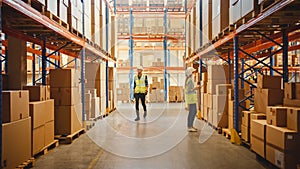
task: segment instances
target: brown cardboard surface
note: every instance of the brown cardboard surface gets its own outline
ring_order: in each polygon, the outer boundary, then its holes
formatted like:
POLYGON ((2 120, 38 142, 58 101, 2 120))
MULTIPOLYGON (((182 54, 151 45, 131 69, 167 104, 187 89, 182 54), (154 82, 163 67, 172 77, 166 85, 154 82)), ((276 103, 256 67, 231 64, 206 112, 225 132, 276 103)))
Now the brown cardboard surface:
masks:
MULTIPOLYGON (((251 120, 250 118, 251 121, 254 120, 265 120, 266 119, 266 115, 264 114, 258 113, 254 113, 250 115, 251 120)), ((249 123, 251 124, 251 122, 249 123)))
POLYGON ((218 113, 217 118, 218 116, 218 122, 217 120, 218 124, 216 127, 218 127, 227 128, 228 126, 228 114, 224 114, 218 113))
POLYGON ((29 117, 29 92, 24 90, 19 90, 21 91, 3 91, 3 110, 2 108, 3 114, 3 119, 2 121, 3 123, 10 122, 22 119, 29 117))
POLYGON ((287 108, 285 107, 274 107, 268 106, 270 107, 267 107, 266 119, 268 124, 277 126, 282 127, 286 127, 287 123, 287 108))
POLYGON ((247 126, 241 125, 241 138, 247 142, 251 141, 250 140, 250 128, 247 126))
POLYGON ((85 83, 85 86, 88 88, 97 88, 95 89, 100 90, 101 83, 100 79, 98 80, 89 80, 88 78, 87 83, 85 83))
POLYGON ((288 129, 295 130, 297 132, 299 132, 300 130, 300 108, 288 108, 287 115, 287 127, 288 129))
POLYGON ((86 63, 85 69, 86 79, 91 80, 100 80, 100 63, 86 63))
POLYGON ((266 113, 267 109, 267 106, 271 106, 282 105, 283 101, 283 90, 279 89, 260 89, 256 88, 255 90, 254 88, 254 110, 260 113, 266 113))
POLYGON ((295 99, 299 100, 300 98, 300 82, 298 83, 296 83, 295 95, 295 99))
POLYGON ((29 92, 29 100, 32 101, 42 101, 46 100, 46 87, 44 86, 25 86, 24 85, 23 90, 28 90, 29 92))
POLYGON ((51 88, 51 99, 54 99, 56 107, 57 106, 69 106, 74 105, 80 103, 81 103, 80 90, 80 88, 76 87, 72 88, 51 88))
POLYGON ((227 97, 228 92, 229 91, 227 90, 232 88, 232 85, 230 84, 220 84, 216 85, 216 94, 219 95, 226 95, 227 97))
POLYGON ((260 139, 265 140, 266 126, 267 125, 266 120, 252 120, 251 123, 251 129, 250 131, 252 136, 254 136, 260 139))
POLYGON ((268 144, 266 146, 266 159, 270 162, 276 166, 280 168, 292 169, 293 167, 294 169, 296 168, 299 161, 299 158, 297 161, 297 157, 299 157, 298 153, 297 151, 291 152, 284 152, 280 150, 279 150, 272 146, 268 144))
POLYGON ((206 93, 204 93, 203 105, 206 107, 208 107, 208 94, 206 93))
POLYGON ((265 146, 266 148, 264 140, 256 137, 252 135, 251 136, 250 138, 251 142, 251 150, 252 150, 262 157, 265 158, 266 154, 265 156, 265 146))
POLYGON ((58 87, 65 88, 78 87, 79 85, 79 80, 80 74, 78 70, 72 69, 50 69, 50 86, 56 88, 60 88, 58 87))
POLYGON ((242 125, 247 126, 245 127, 250 127, 250 124, 251 114, 256 112, 251 111, 242 111, 242 125))
POLYGON ((52 99, 48 99, 50 100, 46 100, 45 103, 45 111, 44 109, 45 113, 45 118, 44 116, 45 122, 53 121, 54 119, 54 100, 52 99))
POLYGON ((45 124, 44 128, 45 130, 44 141, 44 145, 46 146, 53 142, 54 140, 54 120, 46 123, 45 124))
POLYGON ((257 80, 257 87, 261 89, 265 88, 268 89, 281 89, 281 85, 282 77, 280 76, 270 76, 262 75, 258 75, 257 80))
POLYGON ((212 94, 216 94, 216 86, 219 84, 224 84, 228 82, 225 80, 219 79, 217 80, 208 80, 207 85, 207 93, 212 94))
POLYGON ((24 119, 23 119, 9 123, 6 123, 2 125, 3 129, 2 146, 2 161, 1 165, 5 163, 7 165, 2 168, 9 169, 14 168, 30 158, 31 158, 31 118, 29 117, 24 119))
POLYGON ((89 117, 93 118, 97 118, 100 114, 99 103, 100 105, 100 98, 98 97, 91 99, 91 116, 89 117))
POLYGON ((228 129, 230 129, 234 128, 234 121, 233 116, 229 116, 228 114, 228 129))
POLYGON ((82 122, 81 111, 81 104, 77 104, 79 105, 69 106, 56 106, 55 109, 55 133, 56 135, 67 134, 71 134, 81 129, 82 127, 81 120, 82 122))
POLYGON ((32 135, 32 155, 34 155, 40 152, 41 149, 45 146, 44 142, 45 136, 45 126, 43 125, 38 127, 34 129, 33 128, 32 135))
POLYGON ((211 109, 213 108, 213 95, 211 94, 207 94, 207 107, 211 109))
POLYGON ((227 114, 228 112, 228 99, 227 95, 213 95, 213 109, 217 112, 221 112, 227 114))
POLYGON ((50 92, 50 86, 48 85, 46 86, 45 87, 45 99, 48 100, 49 100, 51 96, 50 95, 51 90, 50 92))
POLYGON ((284 98, 291 99, 295 99, 296 97, 296 83, 285 83, 284 86, 284 98))
POLYGON ((300 107, 300 98, 299 100, 293 99, 294 100, 284 98, 283 101, 283 105, 285 106, 296 107, 300 107))
POLYGON ((45 121, 46 111, 47 113, 46 108, 46 102, 44 101, 41 101, 37 102, 31 102, 29 103, 30 111, 30 115, 32 119, 32 128, 34 129, 39 127, 43 125, 44 125, 46 120, 45 121))
POLYGON ((298 145, 298 147, 300 146, 296 143, 299 142, 299 136, 297 132, 293 130, 290 130, 286 128, 273 126, 271 125, 267 125, 266 130, 266 142, 271 145, 281 150, 293 150, 297 148, 298 145))

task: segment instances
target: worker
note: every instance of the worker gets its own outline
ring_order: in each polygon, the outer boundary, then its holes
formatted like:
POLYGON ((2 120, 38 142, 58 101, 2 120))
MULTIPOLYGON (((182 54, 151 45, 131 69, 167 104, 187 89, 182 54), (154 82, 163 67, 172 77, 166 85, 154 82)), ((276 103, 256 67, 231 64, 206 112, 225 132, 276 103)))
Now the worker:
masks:
POLYGON ((147 110, 145 102, 145 98, 148 92, 148 80, 146 75, 142 74, 143 70, 143 68, 142 66, 138 66, 137 70, 138 74, 134 76, 134 96, 136 103, 136 117, 135 121, 139 121, 140 120, 139 111, 139 99, 141 100, 144 112, 144 113, 143 117, 146 118, 147 114, 147 110))
POLYGON ((189 112, 187 122, 188 131, 191 132, 196 132, 197 130, 193 125, 193 124, 197 111, 196 102, 197 104, 197 95, 196 90, 201 87, 199 86, 194 87, 194 81, 192 77, 193 73, 196 70, 192 67, 188 67, 186 70, 185 90, 186 103, 188 104, 188 110, 189 112))

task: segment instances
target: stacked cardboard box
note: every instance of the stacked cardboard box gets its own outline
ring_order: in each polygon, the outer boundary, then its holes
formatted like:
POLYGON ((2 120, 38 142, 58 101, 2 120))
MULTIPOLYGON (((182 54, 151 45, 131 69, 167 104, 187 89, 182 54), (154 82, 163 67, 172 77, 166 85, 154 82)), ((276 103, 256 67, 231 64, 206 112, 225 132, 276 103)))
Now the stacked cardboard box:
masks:
POLYGON ((184 100, 183 87, 181 86, 169 86, 169 101, 172 102, 182 102, 184 100))
POLYGON ((118 59, 118 67, 130 67, 130 62, 131 61, 127 60, 118 59))
POLYGON ((254 111, 243 111, 242 113, 242 117, 241 134, 241 138, 245 141, 251 143, 251 132, 250 134, 251 130, 251 121, 254 120, 261 120, 266 119, 266 115, 264 114, 260 114, 254 111))
POLYGON ((29 116, 29 95, 28 91, 3 91, 3 97, 2 95, 3 103, 3 109, 2 140, 2 159, 1 163, 3 168, 15 168, 32 157, 31 150, 31 119, 29 116))
POLYGON ((212 26, 213 24, 212 31, 212 37, 214 37, 218 36, 218 34, 222 32, 225 28, 229 26, 229 0, 212 0, 212 26))
POLYGON ((202 3, 202 20, 203 24, 202 28, 203 36, 203 44, 205 44, 209 43, 212 39, 212 0, 203 0, 202 3))
POLYGON ((86 63, 85 73, 85 77, 87 82, 85 85, 85 89, 88 90, 92 90, 96 89, 97 95, 99 98, 101 94, 101 86, 100 77, 101 79, 100 70, 100 64, 98 63, 86 63))
POLYGON ((91 100, 92 96, 90 95, 92 95, 90 90, 88 90, 87 92, 86 90, 85 97, 85 119, 88 120, 91 118, 91 100))
POLYGON ((120 83, 119 86, 119 88, 117 88, 117 101, 128 101, 130 97, 130 88, 129 83, 120 83))
POLYGON ((254 110, 257 112, 262 113, 266 113, 267 109, 267 105, 268 106, 282 105, 283 101, 283 90, 281 90, 281 76, 267 76, 259 75, 257 79, 257 87, 254 91, 254 110))
POLYGON ((202 81, 200 82, 201 86, 200 95, 200 101, 198 101, 198 104, 200 104, 200 109, 201 117, 206 120, 207 120, 207 103, 206 105, 207 101, 207 85, 208 77, 207 72, 203 73, 202 74, 202 81))
POLYGON ((81 129, 82 127, 82 108, 81 99, 80 95, 81 93, 79 85, 79 71, 72 69, 51 69, 50 72, 50 81, 51 99, 54 99, 55 105, 55 134, 59 135, 66 134, 71 134, 81 129))
POLYGON ((300 84, 299 82, 297 83, 285 83, 284 86, 284 96, 283 105, 285 106, 300 107, 300 84))
POLYGON ((252 149, 261 156, 265 158, 270 162, 279 168, 295 168, 300 161, 299 154, 300 147, 298 143, 300 138, 299 130, 300 114, 300 108, 284 107, 268 107, 267 118, 266 120, 261 120, 260 123, 263 123, 264 126, 257 127, 257 120, 252 120, 251 127, 251 145, 252 149), (257 137, 257 133, 264 128, 264 137, 257 137))
POLYGON ((71 0, 71 4, 69 4, 69 9, 67 15, 68 13, 68 23, 72 28, 73 29, 79 32, 80 33, 82 33, 82 3, 80 1, 72 0, 71 0))
POLYGON ((258 11, 258 4, 257 0, 240 1, 230 0, 229 9, 230 7, 230 14, 229 21, 230 19, 230 24, 234 24, 242 18, 247 15, 251 12, 255 12, 250 16, 254 18, 258 11))

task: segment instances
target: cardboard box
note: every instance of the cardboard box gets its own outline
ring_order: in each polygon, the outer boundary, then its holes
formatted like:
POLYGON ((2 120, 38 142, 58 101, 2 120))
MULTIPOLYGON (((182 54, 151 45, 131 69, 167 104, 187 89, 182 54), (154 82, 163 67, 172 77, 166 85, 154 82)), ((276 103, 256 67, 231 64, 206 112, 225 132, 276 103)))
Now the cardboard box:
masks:
POLYGON ((285 83, 284 86, 284 98, 289 99, 295 99, 296 97, 296 83, 285 83))
POLYGON ((80 72, 78 70, 72 69, 50 69, 50 86, 54 88, 67 88, 78 87, 79 85, 80 72))
POLYGON ((299 163, 299 152, 296 151, 288 152, 280 150, 279 150, 271 145, 267 144, 266 147, 266 159, 270 162, 276 166, 280 168, 284 168, 289 169, 296 168, 299 163))
POLYGON ((55 134, 57 135, 68 134, 68 135, 73 133, 81 129, 82 127, 82 119, 81 104, 77 104, 79 105, 69 106, 56 106, 55 109, 55 134))
POLYGON ((294 100, 284 98, 283 101, 283 106, 298 107, 300 107, 300 100, 292 99, 294 100))
POLYGON ((100 65, 101 67, 100 63, 84 63, 86 64, 85 69, 85 78, 89 80, 100 80, 100 65))
POLYGON ((34 101, 42 101, 46 100, 46 87, 44 86, 25 86, 24 85, 23 90, 28 90, 29 92, 29 99, 31 102, 34 101))
POLYGON ((252 120, 251 123, 251 129, 250 131, 252 136, 254 136, 258 138, 258 139, 265 140, 266 128, 267 125, 266 120, 252 120))
POLYGON ((44 128, 45 130, 44 141, 44 145, 47 146, 53 142, 54 140, 54 120, 46 123, 45 124, 44 128))
POLYGON ((96 98, 91 99, 91 113, 90 117, 92 118, 96 118, 100 116, 100 108, 99 110, 100 98, 98 97, 94 97, 96 98))
MULTIPOLYGON (((266 115, 264 114, 256 113, 256 112, 252 114, 251 115, 250 117, 252 118, 249 120, 253 121, 251 120, 265 120, 266 119, 266 115)), ((250 123, 251 125, 251 122, 250 123)))
POLYGON ((287 127, 288 129, 295 130, 297 132, 299 132, 300 130, 300 124, 299 126, 300 120, 300 108, 288 108, 287 113, 287 127))
POLYGON ((158 82, 158 77, 152 77, 152 81, 153 83, 158 82))
POLYGON ((55 106, 69 106, 74 105, 80 103, 81 103, 80 90, 80 88, 76 87, 72 88, 51 88, 51 99, 54 99, 55 103, 55 106))
POLYGON ((288 128, 274 126, 270 125, 267 125, 266 132, 266 136, 267 144, 273 145, 281 150, 294 150, 298 148, 299 148, 299 135, 296 131, 287 129, 288 128))
POLYGON ((50 93, 51 91, 50 90, 50 86, 48 85, 46 86, 45 87, 45 99, 47 100, 51 99, 50 93))
POLYGON ((266 147, 265 140, 258 138, 255 136, 251 135, 250 139, 251 141, 251 150, 252 150, 259 155, 264 158, 266 157, 266 147))
POLYGON ((24 90, 25 91, 19 90, 21 91, 3 91, 3 97, 2 95, 3 103, 3 110, 2 108, 3 113, 2 122, 4 123, 11 122, 29 117, 29 92, 24 90))
POLYGON ((207 92, 210 94, 216 94, 216 87, 217 85, 226 83, 226 80, 219 79, 217 80, 208 80, 207 85, 207 92))
POLYGON ((31 118, 29 117, 27 118, 12 122, 3 124, 2 127, 3 136, 2 139, 2 162, 1 162, 3 169, 10 169, 15 168, 19 165, 32 157, 31 154, 31 148, 32 150, 31 143, 31 118))
POLYGON ((241 125, 241 138, 247 142, 250 142, 250 128, 247 126, 241 125))
MULTIPOLYGON (((228 115, 230 116, 234 116, 234 101, 230 101, 232 100, 228 101, 228 115)), ((239 107, 239 113, 238 113, 240 117, 239 117, 241 121, 243 108, 239 107)), ((245 103, 241 103, 240 105, 245 106, 245 103)))
POLYGON ((34 129, 44 125, 46 121, 45 119, 46 113, 47 112, 45 108, 46 108, 46 102, 44 101, 40 101, 38 102, 30 102, 29 104, 30 110, 30 114, 32 121, 32 128, 34 129))
POLYGON ((228 114, 223 114, 217 113, 217 123, 216 127, 228 128, 228 114))
POLYGON ((225 95, 213 95, 213 108, 216 112, 221 113, 228 114, 228 97, 225 95))
POLYGON ((41 151, 41 149, 45 146, 44 142, 45 144, 45 126, 43 125, 41 126, 40 126, 32 130, 32 156, 33 156, 41 151))
POLYGON ((267 109, 267 106, 271 106, 282 105, 283 101, 283 90, 279 89, 260 89, 256 88, 255 90, 254 88, 254 110, 257 112, 262 113, 266 113, 267 109))
POLYGON ((281 89, 281 85, 282 77, 280 76, 271 76, 261 75, 259 74, 257 78, 257 87, 261 89, 265 88, 268 89, 281 89))
POLYGON ((46 100, 45 103, 45 110, 43 111, 47 112, 45 114, 44 120, 45 118, 45 122, 53 121, 54 119, 54 100, 52 99, 48 100, 46 100))
POLYGON ((251 111, 242 111, 242 125, 247 126, 245 127, 250 127, 250 124, 251 114, 256 112, 251 111))
POLYGON ((267 107, 266 119, 268 124, 273 125, 280 127, 286 127, 287 123, 287 108, 285 107, 267 107))
POLYGON ((219 84, 217 85, 216 86, 216 94, 219 95, 226 95, 226 97, 228 93, 228 89, 231 89, 232 85, 230 84, 219 84))

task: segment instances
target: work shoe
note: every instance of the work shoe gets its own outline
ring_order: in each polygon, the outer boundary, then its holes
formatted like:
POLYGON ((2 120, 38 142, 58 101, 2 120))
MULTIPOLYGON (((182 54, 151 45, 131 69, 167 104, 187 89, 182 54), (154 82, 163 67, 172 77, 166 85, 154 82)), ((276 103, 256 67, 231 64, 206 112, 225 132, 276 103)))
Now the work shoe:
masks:
POLYGON ((137 117, 136 116, 135 121, 139 121, 140 119, 141 118, 137 117))
POLYGON ((196 132, 198 131, 194 128, 188 128, 188 132, 196 132))
POLYGON ((143 117, 146 118, 147 114, 147 111, 144 111, 144 113, 143 117))

